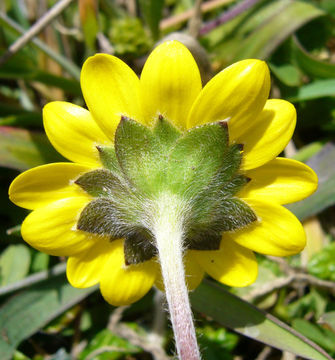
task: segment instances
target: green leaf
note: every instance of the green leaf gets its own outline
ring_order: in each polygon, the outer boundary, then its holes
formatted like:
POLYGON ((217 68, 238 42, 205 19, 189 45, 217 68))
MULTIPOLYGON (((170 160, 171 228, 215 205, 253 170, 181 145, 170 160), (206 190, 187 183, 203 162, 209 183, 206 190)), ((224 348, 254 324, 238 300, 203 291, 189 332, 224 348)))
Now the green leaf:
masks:
POLYGON ((324 79, 322 80, 317 80, 310 83, 306 85, 300 87, 294 95, 287 99, 291 102, 298 102, 310 100, 325 97, 335 97, 335 79, 324 79))
POLYGON ((335 311, 331 311, 323 314, 320 318, 318 322, 323 326, 327 326, 327 328, 330 328, 334 333, 335 331, 335 311))
POLYGON ((292 41, 292 55, 294 60, 299 67, 305 72, 309 75, 319 78, 324 78, 326 79, 331 78, 335 78, 335 63, 329 63, 319 60, 308 53, 303 47, 296 36, 293 36, 292 41))
POLYGON ((329 301, 328 300, 324 293, 320 292, 314 288, 311 288, 310 292, 285 306, 288 315, 290 319, 298 318, 302 318, 312 312, 316 318, 320 317, 324 313, 329 301))
POLYGON ((42 71, 36 71, 36 68, 34 74, 32 74, 31 81, 35 81, 40 82, 46 85, 51 86, 57 87, 61 89, 67 94, 81 96, 82 94, 80 86, 79 81, 72 79, 67 78, 42 71))
POLYGON ((9 105, 2 102, 0 105, 0 126, 18 126, 25 127, 29 126, 40 127, 42 126, 42 114, 39 112, 23 110, 20 105, 9 105))
POLYGON ((314 254, 308 263, 307 269, 309 273, 321 279, 335 281, 334 263, 335 253, 335 243, 331 243, 324 247, 318 252, 314 254))
MULTIPOLYGON (((143 351, 138 347, 133 345, 128 341, 114 334, 110 330, 104 329, 96 334, 93 338, 88 345, 79 356, 79 360, 85 360, 89 358, 91 353, 99 349, 106 348, 106 352, 99 354, 99 360, 110 360, 119 359, 122 355, 128 358, 127 355, 131 358, 135 357, 130 355, 143 351), (107 351, 108 348, 113 350, 107 351)), ((98 359, 95 356, 94 359, 98 359)))
POLYGON ((230 333, 225 329, 221 327, 217 329, 207 325, 208 326, 202 327, 196 327, 197 336, 203 359, 210 360, 233 360, 233 356, 230 352, 236 347, 239 338, 237 334, 230 333))
POLYGON ((33 286, 8 300, 0 309, 0 332, 2 335, 0 338, 0 358, 3 360, 10 360, 16 348, 19 344, 66 310, 79 302, 96 289, 96 287, 92 287, 87 289, 76 289, 69 285, 64 275, 47 280, 44 282, 33 286))
POLYGON ((50 144, 46 136, 43 133, 10 127, 0 127, 0 166, 7 167, 19 170, 25 170, 30 168, 36 166, 51 162, 64 161, 64 158, 56 152, 50 144))
POLYGON ((4 64, 0 68, 0 79, 6 79, 21 80, 23 79, 29 82, 39 82, 46 85, 51 86, 57 87, 63 90, 65 93, 74 95, 81 96, 81 91, 79 81, 74 79, 70 79, 62 76, 58 76, 44 71, 37 68, 36 64, 28 61, 26 57, 19 53, 18 52, 11 60, 4 64))
POLYGON ((322 149, 325 144, 325 143, 321 141, 317 141, 307 145, 300 149, 299 150, 293 157, 293 159, 303 162, 305 162, 313 156, 317 154, 322 149))
POLYGON ((14 292, 20 290, 27 288, 35 284, 41 283, 42 281, 56 277, 65 273, 66 269, 66 263, 61 263, 53 267, 53 268, 38 272, 27 276, 23 279, 14 283, 10 284, 6 286, 0 287, 0 296, 5 296, 14 292))
POLYGON ((241 334, 252 338, 273 347, 290 352, 307 359, 320 360, 332 360, 332 358, 322 349, 311 341, 271 315, 264 312, 243 300, 235 296, 220 286, 209 281, 205 281, 199 286, 197 290, 190 294, 191 301, 193 306, 197 311, 201 312, 214 319, 222 325, 227 327, 241 334))
POLYGON ((24 278, 28 274, 31 260, 31 256, 28 247, 22 244, 16 245, 11 245, 6 248, 3 252, 0 257, 0 268, 1 286, 13 283, 24 278))
POLYGON ((303 25, 315 18, 326 14, 321 10, 308 2, 298 1, 280 0, 276 3, 282 2, 283 7, 280 12, 274 12, 272 18, 267 21, 264 21, 262 25, 258 27, 248 36, 244 40, 240 42, 239 49, 235 55, 234 59, 236 60, 248 58, 256 58, 265 59, 290 35, 303 25))
POLYGON ((32 272, 38 272, 47 270, 48 268, 50 257, 48 254, 40 252, 35 252, 33 257, 31 266, 32 272))
POLYGON ((317 214, 335 203, 335 169, 334 165, 335 151, 335 147, 332 143, 328 143, 323 148, 323 149, 310 159, 307 163, 317 174, 319 179, 319 183, 317 191, 306 199, 286 206, 291 211, 301 220, 317 214))
POLYGON ((297 68, 293 65, 292 64, 288 64, 276 65, 272 63, 269 64, 271 70, 276 77, 282 82, 286 85, 291 87, 300 85, 302 80, 301 78, 301 74, 297 68))
POLYGON ((95 46, 96 36, 99 29, 98 18, 98 0, 79 0, 79 9, 80 17, 84 38, 87 45, 89 49, 95 50, 95 46))
POLYGON ((22 114, 12 115, 5 117, 1 117, 0 120, 0 126, 21 126, 19 127, 41 126, 42 122, 42 118, 40 114, 30 113, 27 112, 26 114, 22 114))
POLYGON ((26 356, 22 353, 18 351, 15 351, 13 358, 13 360, 32 360, 26 356))
POLYGON ((335 350, 335 334, 333 334, 328 330, 320 328, 319 326, 308 321, 304 319, 293 319, 292 324, 293 328, 300 332, 302 334, 306 336, 321 346, 329 351, 334 352, 335 350))
POLYGON ((72 360, 73 358, 71 354, 68 354, 64 348, 60 348, 55 354, 48 359, 51 360, 72 360))
POLYGON ((150 29, 152 36, 154 40, 157 40, 159 36, 159 25, 162 15, 163 8, 164 4, 164 0, 139 0, 139 5, 144 18, 150 29))

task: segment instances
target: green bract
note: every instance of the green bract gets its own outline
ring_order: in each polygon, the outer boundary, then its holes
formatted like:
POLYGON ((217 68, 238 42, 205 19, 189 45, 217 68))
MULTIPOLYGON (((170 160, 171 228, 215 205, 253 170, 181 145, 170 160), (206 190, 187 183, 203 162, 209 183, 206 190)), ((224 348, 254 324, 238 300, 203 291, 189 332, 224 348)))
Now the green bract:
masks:
POLYGON ((77 228, 88 233, 107 235, 112 240, 124 238, 125 263, 129 265, 149 260, 156 255, 155 239, 151 231, 151 224, 161 197, 167 194, 176 199, 183 209, 184 247, 188 249, 205 250, 219 250, 222 232, 236 230, 257 220, 256 216, 246 203, 234 196, 250 180, 240 172, 242 157, 242 146, 238 144, 229 145, 227 122, 215 122, 196 127, 182 133, 160 115, 151 129, 131 119, 123 117, 115 133, 115 148, 99 147, 100 158, 105 168, 87 172, 74 182, 94 198, 81 212, 77 228))

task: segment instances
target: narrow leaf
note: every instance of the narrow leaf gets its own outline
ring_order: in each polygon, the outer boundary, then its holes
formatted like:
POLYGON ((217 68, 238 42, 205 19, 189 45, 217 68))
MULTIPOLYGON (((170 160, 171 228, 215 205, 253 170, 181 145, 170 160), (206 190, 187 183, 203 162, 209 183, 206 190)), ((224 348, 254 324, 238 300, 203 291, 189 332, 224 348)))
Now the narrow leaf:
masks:
POLYGON ((0 166, 7 167, 19 170, 25 170, 35 166, 41 165, 49 162, 64 161, 64 160, 53 148, 44 134, 23 129, 2 126, 4 127, 0 127, 0 166))
POLYGON ((302 334, 306 336, 311 339, 331 353, 334 353, 335 349, 335 334, 326 329, 322 329, 316 324, 314 324, 304 319, 297 318, 292 320, 292 326, 298 331, 302 334))
POLYGON ((321 80, 317 80, 310 83, 306 85, 302 86, 298 89, 296 94, 287 99, 291 102, 298 102, 315 99, 326 97, 335 97, 335 79, 323 79, 321 80))
POLYGON ((0 309, 0 331, 2 335, 0 338, 0 358, 3 360, 10 360, 16 348, 19 344, 66 310, 79 302, 96 289, 95 287, 86 289, 76 289, 69 285, 64 276, 59 277, 47 280, 43 283, 32 286, 27 290, 22 292, 9 300, 0 309))
POLYGON ((297 86, 301 85, 302 79, 302 75, 299 70, 298 68, 291 64, 283 64, 281 65, 269 64, 272 72, 279 80, 285 84, 285 85, 294 87, 297 86))
POLYGON ((293 1, 281 0, 281 1, 285 7, 280 12, 276 12, 270 21, 265 21, 262 25, 258 27, 240 43, 239 49, 235 57, 235 60, 248 58, 256 58, 265 59, 290 35, 306 23, 317 17, 324 15, 324 12, 311 4, 301 1, 293 1))
POLYGON ((84 38, 87 45, 90 49, 95 50, 95 45, 96 35, 98 31, 99 26, 98 25, 98 0, 79 0, 79 8, 80 18, 83 30, 84 38))
POLYGON ((199 286, 197 290, 190 295, 192 304, 195 309, 213 318, 221 324, 239 333, 276 348, 293 353, 306 359, 317 360, 332 360, 332 358, 322 349, 311 341, 271 315, 264 312, 245 301, 237 297, 222 287, 209 281, 205 281, 199 286))
POLYGON ((163 8, 164 4, 164 0, 139 0, 139 2, 140 8, 144 18, 150 29, 152 36, 154 40, 157 40, 159 36, 159 25, 162 15, 163 8))
POLYGON ((13 283, 24 278, 28 273, 31 260, 30 252, 26 245, 21 244, 16 245, 11 245, 5 249, 2 253, 0 257, 0 272, 1 286, 13 283))
POLYGON ((290 210, 301 220, 319 213, 320 212, 335 203, 335 170, 334 166, 335 150, 335 144, 329 143, 323 147, 323 149, 310 159, 306 164, 310 166, 318 174, 319 183, 317 191, 309 197, 299 202, 286 206, 290 210))
POLYGON ((322 325, 325 326, 330 329, 335 333, 335 311, 329 311, 331 312, 327 312, 322 315, 318 322, 322 325))
POLYGON ((309 75, 319 78, 335 78, 335 64, 326 62, 325 61, 321 61, 309 54, 303 47, 296 36, 293 36, 292 41, 292 49, 293 57, 298 66, 309 75))

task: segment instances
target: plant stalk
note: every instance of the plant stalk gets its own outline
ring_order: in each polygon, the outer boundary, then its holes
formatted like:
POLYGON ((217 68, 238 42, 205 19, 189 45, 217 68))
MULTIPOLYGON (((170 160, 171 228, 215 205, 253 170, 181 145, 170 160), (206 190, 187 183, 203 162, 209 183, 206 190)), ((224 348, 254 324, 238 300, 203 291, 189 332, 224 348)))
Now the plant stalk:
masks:
POLYGON ((200 353, 198 347, 190 304, 185 279, 185 274, 183 260, 183 241, 182 212, 176 201, 172 198, 167 196, 163 200, 159 201, 159 208, 156 214, 153 228, 160 261, 161 269, 170 316, 175 338, 177 352, 180 360, 200 360, 200 353))

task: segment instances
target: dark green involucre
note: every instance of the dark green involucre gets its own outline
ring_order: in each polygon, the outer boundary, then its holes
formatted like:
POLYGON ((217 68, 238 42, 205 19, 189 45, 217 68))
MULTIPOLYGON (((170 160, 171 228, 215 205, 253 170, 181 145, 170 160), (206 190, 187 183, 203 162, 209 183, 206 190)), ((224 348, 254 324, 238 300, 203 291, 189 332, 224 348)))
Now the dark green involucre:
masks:
POLYGON ((178 198, 187 210, 183 215, 184 247, 189 249, 204 250, 218 250, 223 232, 239 229, 257 220, 256 216, 247 204, 236 197, 237 192, 250 180, 240 172, 242 157, 242 146, 238 144, 229 145, 228 126, 226 122, 216 122, 199 126, 182 133, 160 115, 152 129, 123 116, 115 134, 115 147, 97 147, 104 168, 91 171, 81 176, 76 180, 76 184, 95 198, 82 211, 77 226, 81 231, 109 236, 111 240, 125 238, 124 247, 125 261, 127 265, 146 261, 155 256, 157 252, 153 235, 150 228, 151 221, 155 216, 155 206, 163 194, 178 198))

